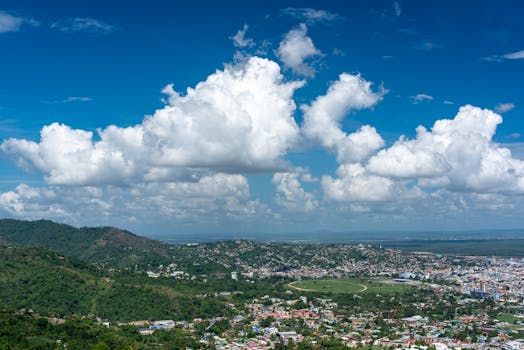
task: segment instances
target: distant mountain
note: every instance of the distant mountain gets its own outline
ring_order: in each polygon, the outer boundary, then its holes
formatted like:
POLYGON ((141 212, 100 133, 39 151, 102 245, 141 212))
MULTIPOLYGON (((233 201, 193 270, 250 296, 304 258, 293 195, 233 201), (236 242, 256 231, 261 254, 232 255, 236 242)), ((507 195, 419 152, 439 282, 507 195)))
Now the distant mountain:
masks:
POLYGON ((46 220, 32 221, 25 221, 10 219, 2 219, 0 223, 0 244, 8 245, 49 248, 69 256, 73 256, 88 262, 103 264, 108 267, 122 268, 138 266, 145 267, 149 265, 156 266, 170 262, 169 246, 158 241, 138 236, 130 232, 111 227, 85 227, 79 228, 46 220))

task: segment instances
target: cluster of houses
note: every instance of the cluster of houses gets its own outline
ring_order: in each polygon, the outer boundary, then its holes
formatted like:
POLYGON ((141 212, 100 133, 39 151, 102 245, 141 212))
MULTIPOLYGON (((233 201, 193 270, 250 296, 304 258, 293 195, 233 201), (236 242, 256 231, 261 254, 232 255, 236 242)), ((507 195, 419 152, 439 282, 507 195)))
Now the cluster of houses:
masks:
MULTIPOLYGON (((237 241, 234 248, 216 245, 193 245, 195 256, 221 265, 228 269, 232 280, 264 278, 274 276, 287 277, 296 280, 308 278, 340 278, 349 276, 390 277, 397 283, 418 284, 437 291, 442 300, 453 296, 457 303, 465 308, 486 299, 492 300, 496 308, 518 316, 524 301, 524 260, 495 258, 442 256, 425 253, 408 253, 392 249, 377 248, 364 245, 322 245, 315 247, 297 245, 273 251, 271 244, 237 241), (307 264, 296 259, 300 253, 307 257, 307 264)), ((296 342, 307 341, 313 344, 320 342, 324 338, 334 338, 349 347, 371 346, 376 347, 392 347, 425 349, 429 347, 441 350, 450 348, 491 349, 524 349, 524 341, 519 338, 524 334, 524 324, 519 321, 499 322, 485 310, 469 315, 454 316, 447 320, 435 319, 423 313, 403 318, 392 318, 377 309, 341 314, 339 305, 328 299, 317 298, 308 301, 307 297, 295 291, 289 291, 290 299, 281 299, 269 296, 265 296, 244 305, 243 313, 229 320, 232 326, 242 325, 242 329, 221 334, 206 333, 201 336, 201 341, 206 344, 213 343, 217 349, 270 349, 278 342, 296 342), (299 308, 294 307, 301 301, 299 308)), ((168 319, 141 325, 138 332, 145 335, 179 326, 195 332, 195 324, 203 320, 175 322, 168 319)), ((178 270, 174 263, 156 272, 148 272, 149 277, 201 278, 178 270)), ((416 306, 420 310, 431 306, 431 300, 416 306)), ((216 295, 233 295, 235 292, 222 292, 216 295)), ((211 325, 216 319, 204 320, 211 325)))

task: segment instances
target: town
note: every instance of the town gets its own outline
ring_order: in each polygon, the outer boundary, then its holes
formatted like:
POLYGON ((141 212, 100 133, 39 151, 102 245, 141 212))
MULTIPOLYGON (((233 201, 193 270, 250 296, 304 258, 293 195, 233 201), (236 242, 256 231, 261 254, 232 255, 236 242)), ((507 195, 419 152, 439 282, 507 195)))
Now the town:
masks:
POLYGON ((281 279, 279 293, 260 295, 238 306, 232 301, 244 293, 240 290, 227 290, 200 296, 204 298, 223 297, 235 316, 187 320, 134 321, 124 324, 140 326, 137 332, 144 335, 166 331, 176 327, 188 330, 206 347, 221 349, 248 349, 293 348, 297 344, 305 344, 313 348, 331 343, 350 348, 371 347, 386 348, 393 347, 425 349, 429 347, 438 349, 457 348, 485 349, 492 348, 517 349, 524 348, 524 317, 523 311, 524 291, 524 259, 465 256, 446 256, 424 252, 411 253, 366 245, 319 245, 260 243, 245 241, 227 241, 229 242, 191 244, 175 248, 177 260, 168 266, 160 266, 157 271, 148 271, 148 277, 207 281, 210 276, 191 272, 199 265, 212 263, 224 268, 218 274, 220 278, 250 282, 268 280, 275 278, 281 279), (333 289, 333 280, 342 282, 342 288, 333 289))

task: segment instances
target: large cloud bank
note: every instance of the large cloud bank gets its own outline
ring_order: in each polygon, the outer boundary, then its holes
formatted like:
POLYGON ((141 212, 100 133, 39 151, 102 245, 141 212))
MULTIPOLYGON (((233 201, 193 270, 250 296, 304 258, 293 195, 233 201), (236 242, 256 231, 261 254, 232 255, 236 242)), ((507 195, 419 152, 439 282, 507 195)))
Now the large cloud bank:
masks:
POLYGON ((470 193, 478 194, 477 198, 487 198, 479 196, 490 194, 516 195, 524 193, 524 161, 512 157, 511 151, 493 141, 497 125, 503 121, 501 116, 489 110, 468 105, 461 107, 454 119, 437 120, 430 132, 422 126, 417 127, 417 135, 415 139, 406 139, 403 135, 391 147, 383 149, 364 162, 342 162, 337 172, 337 179, 327 175, 322 178, 322 185, 325 195, 328 199, 340 202, 358 202, 362 203, 423 200, 432 200, 437 194, 441 197, 443 192, 470 193))
POLYGON ((56 123, 43 127, 40 142, 8 138, 0 147, 2 151, 24 167, 34 167, 42 172, 50 184, 83 185, 132 181, 149 181, 186 179, 198 170, 240 173, 282 168, 284 154, 298 141, 299 129, 293 117, 296 107, 292 96, 295 90, 304 84, 300 81, 284 82, 278 64, 266 59, 254 57, 246 62, 214 73, 194 88, 189 88, 183 96, 168 86, 164 90, 169 96, 169 105, 157 111, 138 125, 126 128, 111 126, 98 131, 100 140, 95 141, 92 132, 74 129, 66 125, 56 123))
MULTIPOLYGON (((111 125, 95 133, 55 122, 43 127, 38 141, 12 138, 3 141, 0 150, 23 169, 35 169, 43 174, 47 186, 38 187, 21 184, 11 191, 0 192, 0 212, 6 215, 29 218, 48 217, 86 225, 85 218, 121 217, 123 221, 155 222, 157 218, 205 222, 218 224, 226 220, 258 220, 265 223, 283 220, 280 211, 307 218, 323 215, 325 219, 344 217, 348 212, 367 217, 373 214, 383 218, 418 217, 423 212, 439 217, 452 213, 515 211, 520 197, 524 192, 524 162, 513 155, 510 150, 492 139, 503 118, 493 111, 468 105, 461 107, 454 118, 437 120, 430 129, 419 125, 414 138, 400 137, 389 146, 373 125, 363 125, 353 130, 344 130, 344 120, 361 110, 373 108, 385 98, 386 90, 374 86, 359 74, 342 73, 327 89, 325 93, 300 106, 297 112, 295 91, 305 85, 305 81, 284 78, 279 63, 263 58, 252 57, 215 72, 186 92, 178 93, 171 84, 162 91, 167 95, 167 104, 134 126, 124 128, 111 125), (338 168, 333 174, 297 167, 289 159, 289 154, 304 152, 304 145, 324 149, 327 156, 334 155, 338 168), (249 185, 249 174, 269 172, 274 190, 274 198, 265 204, 252 196, 249 185)), ((286 34, 277 53, 286 68, 301 76, 313 76, 314 70, 305 61, 321 54, 307 35, 306 26, 301 26, 286 34)))
POLYGON ((401 137, 392 147, 381 151, 370 159, 366 168, 371 172, 382 176, 407 179, 411 178, 420 179, 420 184, 442 184, 453 190, 483 193, 493 192, 524 193, 524 161, 513 158, 510 150, 492 141, 497 127, 503 121, 501 116, 489 110, 467 105, 461 108, 453 120, 444 119, 436 121, 430 132, 422 126, 417 127, 417 137, 411 141, 401 137))

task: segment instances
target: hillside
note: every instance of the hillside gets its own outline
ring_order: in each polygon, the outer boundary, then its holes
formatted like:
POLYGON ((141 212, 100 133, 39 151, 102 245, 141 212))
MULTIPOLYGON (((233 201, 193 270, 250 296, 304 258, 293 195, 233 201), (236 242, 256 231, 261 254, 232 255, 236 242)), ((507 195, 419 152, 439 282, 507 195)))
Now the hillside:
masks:
POLYGON ((0 223, 0 243, 18 246, 49 248, 70 256, 76 257, 88 262, 97 263, 110 267, 122 268, 138 266, 145 267, 149 265, 156 266, 170 262, 169 248, 166 244, 150 239, 137 236, 127 231, 117 229, 112 227, 76 228, 68 225, 55 223, 47 220, 31 221, 25 221, 9 219, 2 219, 0 223))
POLYGON ((140 273, 120 272, 105 272, 97 270, 94 265, 42 248, 9 248, 4 246, 0 248, 0 307, 5 306, 16 309, 31 309, 38 313, 60 317, 67 317, 73 315, 96 315, 114 321, 127 321, 139 319, 191 319, 195 317, 207 317, 211 315, 221 315, 226 312, 223 302, 210 298, 195 298, 195 291, 174 281, 166 285, 159 281, 149 279, 140 273))
POLYGON ((203 349, 204 345, 198 342, 195 335, 185 330, 174 329, 169 332, 160 332, 144 337, 138 334, 135 327, 128 326, 107 328, 91 318, 82 319, 78 318, 69 319, 59 324, 53 323, 47 318, 37 314, 25 313, 9 309, 0 309, 0 349, 37 349, 41 350, 48 349, 69 349, 73 350, 80 349, 102 349, 135 350, 160 349, 159 344, 165 349, 203 349))

